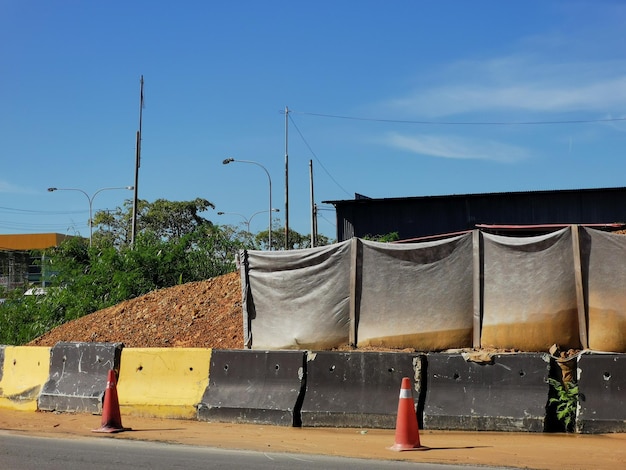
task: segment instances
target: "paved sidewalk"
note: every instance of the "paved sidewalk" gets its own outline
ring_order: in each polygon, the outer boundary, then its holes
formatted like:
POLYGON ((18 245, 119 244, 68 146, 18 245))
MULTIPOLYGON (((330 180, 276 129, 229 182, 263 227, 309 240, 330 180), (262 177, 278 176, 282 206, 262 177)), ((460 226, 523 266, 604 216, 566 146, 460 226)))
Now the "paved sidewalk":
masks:
POLYGON ((519 433, 420 431, 421 444, 428 449, 424 451, 396 452, 387 449, 394 444, 395 431, 391 430, 342 428, 302 428, 160 419, 122 416, 123 425, 133 430, 114 434, 93 433, 101 424, 101 416, 86 414, 39 412, 24 412, 0 409, 0 430, 16 433, 71 438, 109 438, 165 442, 233 449, 330 455, 360 458, 471 465, 486 465, 519 468, 540 469, 597 470, 622 468, 626 459, 626 434, 582 435, 519 433))

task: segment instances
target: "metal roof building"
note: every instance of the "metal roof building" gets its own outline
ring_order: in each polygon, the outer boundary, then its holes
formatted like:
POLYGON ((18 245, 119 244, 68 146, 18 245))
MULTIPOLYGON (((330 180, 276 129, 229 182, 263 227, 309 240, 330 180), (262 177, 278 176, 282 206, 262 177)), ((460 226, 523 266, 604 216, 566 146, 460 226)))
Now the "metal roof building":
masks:
POLYGON ((31 234, 0 234, 0 250, 20 250, 24 251, 44 249, 57 246, 64 240, 71 237, 70 236, 57 233, 35 233, 31 234))
POLYGON ((375 199, 356 194, 353 200, 322 201, 336 206, 337 240, 339 242, 355 237, 377 236, 397 232, 401 240, 413 239, 466 231, 479 227, 496 232, 515 228, 530 234, 545 231, 552 227, 574 224, 594 226, 614 230, 626 227, 626 187, 609 188, 494 193, 375 199))

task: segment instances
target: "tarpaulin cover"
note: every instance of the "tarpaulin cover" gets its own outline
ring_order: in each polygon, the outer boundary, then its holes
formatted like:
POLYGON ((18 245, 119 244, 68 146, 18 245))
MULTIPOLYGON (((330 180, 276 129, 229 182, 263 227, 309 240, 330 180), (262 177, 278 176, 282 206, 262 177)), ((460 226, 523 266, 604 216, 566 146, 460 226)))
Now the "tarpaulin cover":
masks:
POLYGON ((527 351, 546 351, 554 343, 565 349, 581 347, 578 324, 578 315, 573 248, 571 231, 569 227, 550 234, 525 238, 506 237, 483 233, 484 263, 483 318, 481 334, 481 347, 512 348, 527 351))
POLYGON ((473 297, 473 266, 472 233, 440 241, 398 245, 366 241, 362 241, 362 266, 361 285, 357 290, 360 294, 357 339, 357 347, 374 346, 396 348, 413 348, 426 351, 472 347, 473 297))
POLYGON ((529 237, 506 237, 477 231, 448 239, 410 244, 387 244, 357 239, 319 248, 277 252, 245 251, 241 253, 241 268, 246 346, 255 349, 328 349, 348 345, 431 351, 472 347, 511 349, 530 352, 547 350, 556 343, 561 350, 588 348, 599 351, 626 352, 626 236, 575 226, 568 227, 545 235, 529 237))
POLYGON ((347 344, 349 340, 350 314, 349 304, 350 292, 351 240, 337 244, 309 249, 275 252, 249 251, 243 252, 242 269, 246 270, 247 279, 244 285, 244 328, 247 334, 246 344, 253 349, 327 349, 347 344))
POLYGON ((595 350, 618 352, 626 352, 626 236, 608 233, 596 230, 581 228, 581 261, 585 274, 588 303, 588 340, 590 349, 595 350))

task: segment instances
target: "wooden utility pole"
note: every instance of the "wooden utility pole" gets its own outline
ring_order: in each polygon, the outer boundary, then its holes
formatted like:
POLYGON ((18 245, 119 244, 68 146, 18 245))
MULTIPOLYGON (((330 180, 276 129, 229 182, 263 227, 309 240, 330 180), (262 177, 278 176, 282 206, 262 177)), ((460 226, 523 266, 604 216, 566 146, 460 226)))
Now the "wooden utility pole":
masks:
POLYGON ((288 160, 288 117, 289 111, 287 105, 285 108, 285 235, 285 250, 289 250, 289 188, 288 190, 289 183, 288 160))
POLYGON ((136 135, 136 156, 135 169, 134 190, 134 194, 132 216, 131 242, 131 246, 134 246, 137 230, 138 183, 141 153, 141 143, 142 121, 142 116, 144 104, 143 88, 144 84, 143 74, 141 75, 140 82, 140 98, 139 121, 139 129, 136 135))
POLYGON ((309 161, 310 181, 310 192, 311 214, 311 234, 310 238, 311 242, 311 247, 315 247, 316 243, 316 213, 314 195, 313 172, 313 164, 312 160, 309 161))

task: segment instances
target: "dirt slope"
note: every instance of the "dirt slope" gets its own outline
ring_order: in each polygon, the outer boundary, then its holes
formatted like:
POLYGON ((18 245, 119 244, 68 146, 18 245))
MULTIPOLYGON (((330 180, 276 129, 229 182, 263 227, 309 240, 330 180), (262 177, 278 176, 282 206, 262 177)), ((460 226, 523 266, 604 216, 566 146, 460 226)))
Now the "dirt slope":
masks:
POLYGON ((185 284, 151 292, 145 295, 90 314, 62 325, 29 343, 29 345, 52 346, 61 341, 94 342, 122 342, 127 347, 179 347, 233 349, 243 349, 243 322, 241 298, 240 273, 236 272, 203 281, 185 284))

